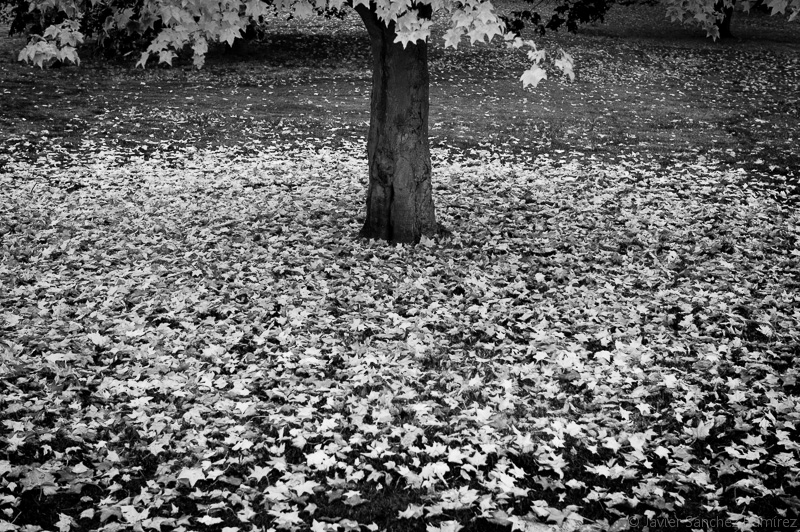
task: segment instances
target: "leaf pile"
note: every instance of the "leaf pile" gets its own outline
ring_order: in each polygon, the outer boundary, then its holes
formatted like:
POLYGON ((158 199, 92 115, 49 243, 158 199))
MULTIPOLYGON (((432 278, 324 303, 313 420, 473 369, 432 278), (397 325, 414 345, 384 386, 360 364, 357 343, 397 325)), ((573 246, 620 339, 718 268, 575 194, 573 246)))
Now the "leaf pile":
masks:
POLYGON ((438 216, 451 234, 411 248, 356 239, 366 171, 361 142, 311 149, 268 144, 204 150, 159 146, 143 154, 86 141, 69 167, 46 158, 16 165, 0 177, 6 198, 0 205, 0 442, 0 530, 338 530, 544 530, 545 523, 561 530, 657 529, 673 519, 688 527, 719 520, 743 530, 780 529, 798 518, 798 361, 800 336, 800 218, 777 192, 741 186, 744 170, 732 170, 709 158, 670 167, 634 158, 610 165, 579 152, 560 152, 524 165, 494 150, 434 150, 438 216))

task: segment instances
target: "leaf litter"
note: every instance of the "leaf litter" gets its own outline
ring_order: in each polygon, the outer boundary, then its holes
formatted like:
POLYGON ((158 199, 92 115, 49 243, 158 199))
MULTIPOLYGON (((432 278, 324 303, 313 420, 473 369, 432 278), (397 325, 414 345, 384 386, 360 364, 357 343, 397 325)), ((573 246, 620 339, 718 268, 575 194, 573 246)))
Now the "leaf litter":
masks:
POLYGON ((176 149, 164 142, 142 152, 86 141, 74 166, 38 157, 0 175, 6 199, 0 206, 0 305, 0 440, 0 530, 396 530, 484 530, 494 526, 523 530, 620 530, 659 519, 724 520, 745 531, 798 519, 798 344, 800 333, 800 218, 780 189, 742 186, 744 171, 708 159, 667 167, 643 158, 601 163, 580 152, 554 152, 523 163, 498 149, 434 149, 435 201, 447 234, 410 248, 356 239, 366 173, 363 142, 343 141, 339 147, 255 144, 239 149, 176 149))

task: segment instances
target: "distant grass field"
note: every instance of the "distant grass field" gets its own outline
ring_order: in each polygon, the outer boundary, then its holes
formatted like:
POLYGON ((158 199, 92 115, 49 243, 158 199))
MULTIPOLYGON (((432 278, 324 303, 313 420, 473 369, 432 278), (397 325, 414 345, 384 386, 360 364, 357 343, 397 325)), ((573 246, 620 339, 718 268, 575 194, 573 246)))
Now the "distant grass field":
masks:
MULTIPOLYGON (((456 51, 442 49, 439 38, 431 48, 431 144, 464 148, 493 146, 523 159, 554 150, 599 160, 639 157, 658 160, 665 168, 678 160, 706 158, 745 168, 750 177, 785 187, 788 194, 796 194, 800 121, 800 24, 759 13, 735 15, 733 40, 714 43, 697 30, 666 21, 663 7, 614 6, 604 23, 581 27, 579 34, 551 33, 538 40, 550 51, 562 48, 575 57, 577 81, 569 83, 554 73, 536 89, 524 90, 518 78, 525 66, 525 57, 496 45, 471 47, 466 42, 456 51)), ((24 39, 4 36, 0 42, 0 140, 0 166, 24 154, 38 156, 40 143, 56 143, 67 153, 87 137, 147 151, 149 146, 166 142, 176 146, 239 145, 249 140, 326 144, 365 135, 370 84, 368 41, 359 19, 353 13, 341 20, 326 20, 310 29, 299 22, 274 21, 267 39, 251 44, 245 53, 236 55, 219 50, 211 54, 205 70, 193 71, 188 63, 171 68, 133 69, 126 61, 104 62, 85 52, 82 66, 42 71, 14 61, 24 39)), ((501 2, 500 9, 509 10, 516 6, 501 2)))

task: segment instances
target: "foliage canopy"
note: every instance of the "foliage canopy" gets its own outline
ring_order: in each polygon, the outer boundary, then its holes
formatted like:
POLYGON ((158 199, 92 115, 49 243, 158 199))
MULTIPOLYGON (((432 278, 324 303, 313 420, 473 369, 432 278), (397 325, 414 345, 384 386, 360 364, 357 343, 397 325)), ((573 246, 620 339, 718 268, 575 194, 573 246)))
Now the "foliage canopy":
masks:
MULTIPOLYGON (((143 68, 153 56, 160 63, 171 64, 181 50, 191 49, 195 67, 202 68, 210 43, 225 42, 230 45, 244 34, 249 25, 261 23, 273 16, 287 16, 300 19, 340 13, 345 7, 368 6, 387 27, 392 26, 402 46, 431 38, 432 12, 444 12, 451 23, 443 38, 445 47, 457 48, 466 36, 472 45, 501 36, 511 48, 527 48, 531 66, 521 77, 525 85, 534 84, 547 77, 542 65, 547 55, 531 40, 523 39, 520 34, 525 19, 522 12, 514 13, 513 18, 499 17, 490 0, 381 0, 375 3, 364 0, 221 0, 34 0, 14 4, 9 10, 13 14, 12 32, 29 31, 31 39, 18 58, 41 67, 56 61, 79 63, 78 48, 88 36, 94 36, 102 44, 145 38, 149 43, 136 64, 143 68)), ((546 27, 555 29, 564 24, 573 29, 578 22, 600 19, 609 4, 604 0, 581 0, 577 2, 566 1, 547 24, 537 24, 542 30, 546 27)), ((574 78, 571 57, 562 51, 555 63, 569 78, 574 78)))

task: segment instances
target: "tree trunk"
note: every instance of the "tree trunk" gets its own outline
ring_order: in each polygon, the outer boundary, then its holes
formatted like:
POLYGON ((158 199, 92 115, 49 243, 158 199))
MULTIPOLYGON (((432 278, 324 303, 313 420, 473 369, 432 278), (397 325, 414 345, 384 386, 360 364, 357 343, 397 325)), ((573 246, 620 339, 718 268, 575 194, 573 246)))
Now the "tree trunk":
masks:
POLYGON ((724 16, 723 20, 717 23, 719 30, 721 39, 727 39, 733 37, 731 30, 731 23, 734 9, 733 4, 729 7, 725 7, 723 1, 718 1, 715 6, 716 10, 722 12, 724 16))
POLYGON ((433 235, 437 230, 431 184, 431 165, 428 136, 429 86, 427 43, 421 41, 405 46, 395 42, 394 23, 387 26, 379 20, 374 10, 360 4, 356 9, 364 22, 370 37, 373 62, 373 82, 370 107, 371 117, 368 138, 369 179, 366 218, 361 233, 362 237, 385 240, 396 243, 417 243, 423 235, 433 235))

